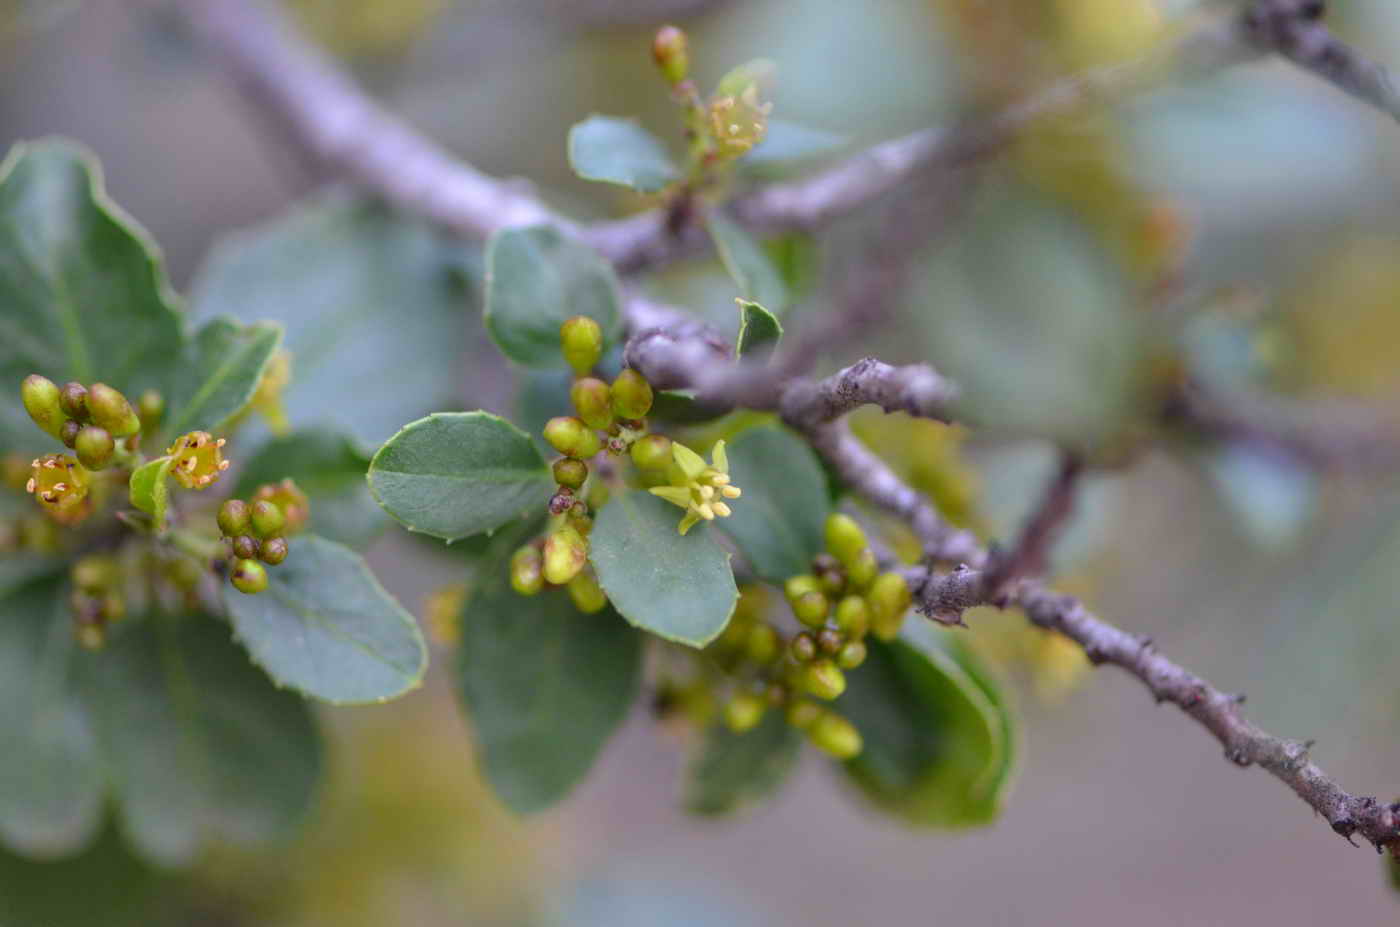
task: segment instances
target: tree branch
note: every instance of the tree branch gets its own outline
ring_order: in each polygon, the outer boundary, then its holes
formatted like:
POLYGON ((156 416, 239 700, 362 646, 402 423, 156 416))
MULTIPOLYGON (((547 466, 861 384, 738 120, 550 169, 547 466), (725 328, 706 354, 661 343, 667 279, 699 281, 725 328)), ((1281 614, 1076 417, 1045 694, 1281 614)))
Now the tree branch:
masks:
POLYGON ((1051 548, 1072 514, 1076 492, 1084 469, 1083 461, 1075 455, 1064 452, 1056 472, 1050 481, 1040 502, 1027 521, 1015 546, 1007 552, 994 552, 984 578, 986 599, 993 602, 1001 601, 1004 593, 1020 578, 1045 573, 1051 548))

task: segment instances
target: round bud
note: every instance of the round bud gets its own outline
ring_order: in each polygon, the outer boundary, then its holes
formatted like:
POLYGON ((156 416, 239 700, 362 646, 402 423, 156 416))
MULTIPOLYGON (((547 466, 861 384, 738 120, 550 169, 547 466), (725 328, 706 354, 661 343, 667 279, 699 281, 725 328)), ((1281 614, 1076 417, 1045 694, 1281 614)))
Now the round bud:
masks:
POLYGON ((267 539, 281 536, 286 524, 286 519, 281 509, 273 502, 266 500, 257 500, 249 508, 249 516, 254 533, 260 538, 267 539))
POLYGON ((543 432, 548 443, 557 451, 565 456, 580 459, 588 459, 599 453, 602 448, 601 442, 595 432, 590 429, 579 419, 571 417, 555 417, 547 422, 543 432))
POLYGON ((632 368, 625 368, 614 381, 611 388, 612 407, 615 414, 622 419, 643 419, 652 407, 654 396, 652 388, 642 375, 632 368))
POLYGON ((256 594, 266 590, 268 583, 268 577, 264 566, 253 559, 245 558, 237 561, 230 575, 232 585, 241 592, 248 594, 256 594))
POLYGON ((828 571, 840 569, 840 563, 834 556, 824 551, 817 554, 813 557, 812 564, 813 572, 818 574, 828 571))
POLYGON ((567 588, 572 601, 579 610, 586 614, 592 614, 602 610, 609 602, 592 568, 584 568, 568 582, 567 588))
POLYGON ((79 433, 83 430, 83 426, 78 421, 70 419, 66 419, 60 428, 59 439, 68 448, 75 448, 79 433))
POLYGON ((67 417, 79 420, 86 420, 88 416, 86 401, 87 397, 87 390, 82 384, 75 381, 69 381, 60 388, 59 400, 61 409, 67 417))
POLYGON ((673 460, 671 439, 663 435, 649 434, 634 442, 630 450, 631 459, 638 468, 645 471, 664 471, 673 460))
POLYGON ((543 589, 542 557, 539 549, 532 545, 527 545, 515 550, 510 562, 510 583, 516 593, 526 596, 534 596, 543 589))
POLYGON ((844 636, 837 630, 830 628, 823 628, 818 633, 816 637, 818 649, 825 654, 834 655, 841 649, 845 642, 844 636))
POLYGON ((575 380, 570 391, 571 399, 580 419, 591 428, 607 431, 614 426, 615 420, 611 405, 611 390, 606 382, 592 377, 587 377, 575 380))
POLYGON ((784 591, 786 596, 790 603, 795 603, 801 596, 810 592, 821 592, 821 587, 817 577, 807 574, 802 574, 785 580, 784 591))
POLYGON ((866 589, 875 579, 879 570, 879 566, 873 551, 867 547, 858 554, 855 562, 848 567, 848 580, 855 589, 866 589))
POLYGON ((44 431, 54 438, 60 438, 60 429, 67 417, 62 406, 60 389, 56 384, 41 375, 31 374, 24 379, 21 386, 21 395, 24 406, 33 421, 44 431))
POLYGON ((139 397, 137 409, 142 429, 148 432, 152 431, 156 428, 163 417, 165 409, 165 402, 161 393, 153 389, 148 389, 139 397))
POLYGON ((812 628, 819 628, 825 623, 829 609, 829 602, 822 592, 813 591, 805 593, 792 603, 792 609, 799 621, 812 628))
POLYGON ((556 515, 562 515, 571 509, 574 503, 573 491, 567 487, 561 487, 561 489, 551 497, 548 503, 548 509, 551 514, 556 515))
POLYGON ((748 633, 745 642, 745 653, 751 662, 761 665, 766 665, 776 659, 781 650, 781 640, 777 632, 772 626, 765 623, 759 623, 754 625, 748 633))
POLYGON ((904 577, 898 573, 889 572, 878 575, 868 591, 868 600, 871 607, 871 621, 873 633, 881 640, 889 641, 897 636, 912 600, 912 594, 904 577))
POLYGON ((807 664, 803 673, 803 682, 808 692, 817 697, 827 700, 832 700, 838 697, 845 691, 846 683, 844 675, 840 668, 831 660, 823 658, 807 664))
POLYGON ((867 656, 867 647, 863 641, 853 640, 844 644, 836 655, 837 664, 840 668, 848 670, 857 668, 864 662, 867 656))
POLYGON ((838 628, 847 636, 854 639, 862 638, 869 631, 871 619, 870 610, 866 600, 859 596, 851 595, 843 598, 838 602, 835 613, 835 621, 838 628))
POLYGON ((790 651, 793 658, 800 662, 808 662, 816 657, 818 650, 816 639, 811 633, 803 631, 793 637, 790 646, 790 651))
POLYGON ((810 727, 807 732, 813 744, 836 759, 848 760, 858 755, 863 748, 863 741, 858 731, 848 720, 830 711, 823 711, 810 727))
POLYGON ((286 521, 282 534, 291 535, 300 532, 309 520, 310 503, 305 493, 288 477, 275 484, 266 484, 259 487, 252 497, 254 501, 266 500, 275 504, 282 512, 286 521))
POLYGON ((115 442, 112 436, 106 429, 97 426, 89 425, 81 428, 75 440, 74 448, 78 460, 90 470, 103 470, 110 464, 115 450, 115 442))
POLYGON ((89 593, 97 592, 115 585, 119 579, 119 565, 113 557, 102 555, 90 555, 81 558, 74 563, 71 572, 72 581, 77 588, 89 593))
POLYGON ((95 383, 89 388, 86 402, 88 411, 94 423, 106 429, 116 438, 125 437, 137 433, 141 427, 141 422, 135 410, 124 395, 115 389, 102 383, 95 383))
POLYGON ((761 721, 767 707, 763 698, 750 692, 741 692, 732 697, 724 707, 724 722, 731 731, 741 734, 753 729, 761 721))
POLYGON ((248 534, 234 536, 231 540, 230 548, 235 557, 241 560, 252 560, 258 557, 260 550, 260 543, 248 534))
POLYGON ((561 326, 560 332, 562 353, 569 366, 580 376, 586 375, 598 362, 601 356, 603 340, 601 329, 597 322, 589 317, 580 315, 569 318, 561 326))
POLYGON ((217 523, 223 537, 234 537, 247 534, 252 530, 250 508, 244 500, 234 499, 228 499, 221 504, 217 516, 217 523))
POLYGON ((580 572, 587 563, 588 545, 586 540, 573 525, 565 524, 552 533, 546 540, 543 553, 543 572, 545 580, 555 585, 565 585, 580 572))
POLYGON ((288 555, 289 547, 287 540, 280 536, 267 539, 260 544, 259 556, 262 561, 270 565, 276 565, 282 563, 288 555))
POLYGON ((663 76, 670 85, 676 85, 687 79, 689 62, 687 37, 681 29, 672 25, 667 25, 659 29, 654 38, 652 46, 653 57, 663 76))
POLYGON ((822 590, 829 596, 833 598, 840 597, 847 587, 847 576, 844 570, 837 568, 820 571, 818 575, 822 590))
POLYGON ((825 713, 824 709, 816 703, 806 700, 796 700, 790 704, 786 713, 786 720, 792 726, 800 730, 808 730, 825 713))
POLYGON ((587 464, 581 460, 566 457, 556 461, 553 465, 553 477, 560 486, 572 489, 579 489, 587 479, 589 471, 587 464))
POLYGON ((841 513, 834 513, 827 518, 825 526, 825 540, 827 550, 835 556, 839 562, 850 570, 862 551, 869 545, 863 531, 857 522, 849 516, 841 513))

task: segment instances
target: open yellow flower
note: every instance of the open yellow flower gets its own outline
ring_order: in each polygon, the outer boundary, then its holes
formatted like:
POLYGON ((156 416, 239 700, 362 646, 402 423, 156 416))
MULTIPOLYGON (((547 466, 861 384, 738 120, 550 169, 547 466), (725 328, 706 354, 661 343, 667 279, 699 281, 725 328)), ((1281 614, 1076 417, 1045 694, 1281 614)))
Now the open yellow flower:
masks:
POLYGON ((678 526, 679 533, 684 536, 698 521, 730 516, 731 510, 723 500, 740 498, 742 490, 731 484, 723 440, 716 442, 712 452, 712 463, 708 465, 699 454, 678 442, 672 442, 672 463, 668 471, 669 485, 651 488, 650 492, 684 509, 685 513, 678 526))

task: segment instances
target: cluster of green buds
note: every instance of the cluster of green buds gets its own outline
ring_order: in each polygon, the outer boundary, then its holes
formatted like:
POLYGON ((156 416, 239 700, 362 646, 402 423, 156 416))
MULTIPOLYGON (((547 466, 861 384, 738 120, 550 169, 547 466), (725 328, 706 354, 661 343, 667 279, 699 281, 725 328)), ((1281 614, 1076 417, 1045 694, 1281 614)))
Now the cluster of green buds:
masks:
POLYGON ((105 641, 107 625, 126 616, 126 604, 122 586, 122 571, 116 557, 106 554, 93 554, 78 559, 72 566, 70 573, 73 588, 70 597, 75 636, 82 647, 91 650, 101 649, 105 641))
POLYGON ((263 564, 275 566, 282 563, 289 553, 287 536, 303 529, 309 516, 309 499, 288 477, 277 484, 266 484, 258 488, 249 501, 232 498, 221 504, 217 516, 217 523, 223 537, 227 542, 234 562, 229 574, 231 584, 242 593, 255 594, 267 589, 268 577, 263 564))
POLYGON ((149 416, 157 418, 163 411, 163 400, 153 391, 142 397, 142 409, 150 408, 149 414, 139 415, 125 395, 104 383, 94 383, 89 386, 73 381, 60 386, 37 373, 24 378, 21 388, 22 401, 30 416, 41 429, 73 451, 83 467, 93 471, 105 469, 120 458, 118 441, 126 438, 124 451, 134 450, 138 435, 149 416))

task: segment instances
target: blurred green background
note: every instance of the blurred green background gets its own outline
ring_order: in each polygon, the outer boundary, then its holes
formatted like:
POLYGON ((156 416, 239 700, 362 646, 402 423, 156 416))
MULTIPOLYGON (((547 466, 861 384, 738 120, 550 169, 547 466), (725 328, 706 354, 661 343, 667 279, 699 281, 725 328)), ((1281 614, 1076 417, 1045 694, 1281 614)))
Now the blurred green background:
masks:
MULTIPOLYGON (((774 802, 737 821, 689 820, 674 806, 681 747, 639 709, 572 800, 525 822, 501 809, 474 773, 469 736, 437 665, 425 690, 390 706, 328 711, 330 779, 300 838, 257 854, 215 853, 193 875, 149 872, 109 840, 81 860, 47 867, 0 857, 24 897, 0 899, 0 926, 87 922, 81 892, 104 893, 105 923, 326 925, 440 924, 717 925, 880 922, 1313 925, 1325 919, 1388 920, 1397 904, 1369 850, 1350 850, 1275 780, 1230 766, 1204 732, 1112 669, 1077 681, 1076 659, 1011 631, 1015 619, 984 616, 969 633, 1021 683, 1027 742, 1023 774, 1005 816, 989 830, 950 835, 914 833, 859 806, 813 757, 774 802)), ((932 359, 967 383, 994 436, 969 444, 970 473, 949 466, 903 424, 883 438, 908 469, 924 465, 970 501, 995 537, 1011 534, 1054 461, 1041 435, 1078 438, 1115 420, 1146 356, 1136 344, 1164 315, 1198 371, 1217 380, 1300 396, 1360 398, 1400 414, 1400 128, 1288 66, 1267 62, 1158 90, 1103 116, 1042 126, 981 174, 947 234, 917 260, 899 323, 863 345, 892 361, 932 359), (1167 289, 1154 305, 1140 295, 1151 283, 1167 289)), ((529 178, 549 202, 582 218, 616 215, 638 204, 571 177, 563 150, 568 126, 592 112, 634 114, 660 134, 675 122, 646 50, 652 29, 673 19, 690 31, 697 71, 711 81, 732 64, 760 54, 779 63, 776 116, 846 135, 855 146, 941 122, 1032 90, 1054 74, 1142 53, 1193 6, 1183 0, 494 0, 288 0, 291 15, 392 109, 486 171, 529 178)), ((1259 449, 1192 447, 1150 454, 1125 471, 1095 478, 1057 563, 1066 584, 1117 625, 1152 635, 1166 652, 1226 689, 1246 691, 1250 715, 1271 731, 1319 741, 1314 756, 1355 792, 1400 795, 1400 699, 1391 656, 1400 649, 1400 502, 1393 479, 1323 478, 1259 449)), ((215 241, 274 217, 325 182, 243 99, 157 0, 0 0, 0 146, 51 133, 79 139, 102 158, 112 196, 152 231, 185 293, 215 241)), ((454 558, 389 531, 370 554, 389 588, 413 611, 463 569, 454 558)), ((458 383, 442 385, 461 407, 510 408, 512 377, 469 320, 458 383)), ((1389 0, 1342 0, 1332 14, 1336 29, 1381 61, 1400 66, 1400 7, 1389 0)), ((714 264, 668 270, 656 292, 723 319, 733 292, 714 264)), ((824 268, 832 280, 859 263, 868 227, 853 219, 824 240, 824 268)), ((797 312, 819 312, 829 301, 820 288, 797 312)), ((297 304, 277 313, 295 325, 297 304)))

